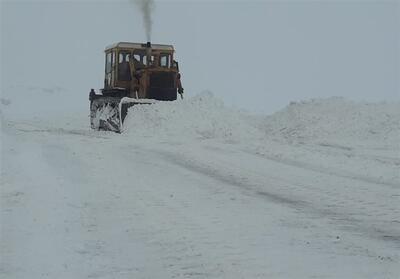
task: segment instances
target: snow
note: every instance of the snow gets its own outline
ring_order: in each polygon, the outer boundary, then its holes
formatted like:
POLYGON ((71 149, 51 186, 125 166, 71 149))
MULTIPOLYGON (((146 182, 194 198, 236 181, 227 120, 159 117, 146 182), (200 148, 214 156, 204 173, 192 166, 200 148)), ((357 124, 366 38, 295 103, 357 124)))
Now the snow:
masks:
POLYGON ((305 141, 320 142, 329 141, 343 144, 344 145, 353 145, 354 143, 377 142, 381 145, 395 146, 400 141, 400 112, 398 103, 357 103, 345 100, 344 98, 336 97, 327 99, 315 99, 310 101, 296 102, 291 103, 287 108, 265 119, 265 128, 267 133, 291 141, 305 141))
POLYGON ((311 100, 293 103, 273 115, 253 115, 227 107, 209 91, 183 100, 130 107, 123 134, 92 131, 89 127, 87 95, 82 100, 86 105, 70 106, 77 101, 68 99, 62 89, 14 88, 2 93, 1 118, 1 208, 0 278, 398 278, 400 274, 400 180, 399 176, 400 160, 400 103, 361 103, 339 98, 311 100), (53 101, 58 107, 43 106, 53 101))
POLYGON ((211 92, 205 91, 189 99, 179 100, 176 102, 161 102, 151 106, 135 106, 130 109, 134 111, 134 116, 128 118, 125 122, 124 127, 126 133, 134 137, 142 136, 147 137, 181 139, 219 139, 225 141, 239 141, 250 140, 258 138, 262 135, 256 125, 251 123, 251 117, 235 110, 224 107, 223 102, 215 97, 211 92))

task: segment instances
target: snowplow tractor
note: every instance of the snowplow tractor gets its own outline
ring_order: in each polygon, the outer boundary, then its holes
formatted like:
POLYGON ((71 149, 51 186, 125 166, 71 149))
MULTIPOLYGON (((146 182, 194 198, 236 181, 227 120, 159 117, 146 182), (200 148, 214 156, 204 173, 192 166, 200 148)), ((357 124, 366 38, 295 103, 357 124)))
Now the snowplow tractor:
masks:
POLYGON ((183 91, 178 62, 174 60, 174 49, 172 45, 152 44, 148 41, 146 44, 138 43, 120 42, 110 46, 105 49, 105 70, 104 87, 98 94, 92 88, 89 94, 90 106, 90 118, 91 128, 98 130, 103 130, 112 131, 120 133, 123 129, 123 123, 130 107, 136 105, 151 104, 161 101, 176 101, 178 93, 183 99, 183 91))

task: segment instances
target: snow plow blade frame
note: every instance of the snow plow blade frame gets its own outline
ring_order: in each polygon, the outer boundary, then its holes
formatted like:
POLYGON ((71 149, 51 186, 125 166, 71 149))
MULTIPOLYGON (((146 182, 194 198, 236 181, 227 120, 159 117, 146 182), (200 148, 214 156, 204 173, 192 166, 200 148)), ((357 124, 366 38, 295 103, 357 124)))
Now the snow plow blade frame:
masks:
POLYGON ((112 131, 120 134, 123 130, 123 123, 127 115, 129 108, 135 105, 152 104, 156 103, 158 101, 151 99, 140 99, 125 97, 122 98, 118 97, 113 97, 98 95, 91 101, 90 112, 90 117, 91 127, 97 130, 112 131))

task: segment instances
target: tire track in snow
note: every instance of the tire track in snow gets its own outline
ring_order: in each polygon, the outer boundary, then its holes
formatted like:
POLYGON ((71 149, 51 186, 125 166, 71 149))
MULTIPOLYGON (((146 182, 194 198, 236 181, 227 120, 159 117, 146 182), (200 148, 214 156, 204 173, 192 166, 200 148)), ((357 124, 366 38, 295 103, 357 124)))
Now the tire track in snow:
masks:
MULTIPOLYGON (((326 204, 318 204, 312 201, 311 202, 289 194, 290 190, 286 181, 266 178, 263 185, 258 184, 259 182, 252 181, 250 175, 240 176, 228 171, 223 172, 222 168, 217 169, 208 164, 190 159, 185 155, 174 152, 162 150, 153 150, 148 151, 158 154, 170 163, 175 164, 190 171, 210 177, 227 185, 235 186, 242 190, 244 194, 251 195, 256 197, 265 199, 285 207, 289 207, 303 214, 315 216, 321 219, 329 218, 334 223, 337 228, 348 231, 381 241, 400 249, 400 230, 393 225, 391 228, 382 228, 379 224, 367 222, 375 220, 364 220, 357 217, 352 217, 350 212, 340 212, 336 211, 326 204), (286 190, 279 192, 268 190, 264 183, 278 183, 280 188, 286 190)), ((327 174, 330 178, 335 177, 333 174, 327 174)), ((276 162, 273 160, 268 160, 276 163, 285 164, 282 162, 276 162)), ((243 172, 242 168, 235 173, 243 172)), ((350 200, 344 202, 351 204, 350 200)))
POLYGON ((358 180, 366 183, 373 184, 389 187, 393 189, 400 189, 399 183, 395 183, 388 181, 383 181, 383 180, 352 173, 347 171, 341 170, 335 170, 331 168, 328 169, 323 167, 306 162, 301 162, 284 158, 279 158, 265 154, 261 154, 256 152, 244 151, 253 155, 259 156, 268 160, 303 169, 321 173, 329 175, 341 177, 354 180, 358 180))

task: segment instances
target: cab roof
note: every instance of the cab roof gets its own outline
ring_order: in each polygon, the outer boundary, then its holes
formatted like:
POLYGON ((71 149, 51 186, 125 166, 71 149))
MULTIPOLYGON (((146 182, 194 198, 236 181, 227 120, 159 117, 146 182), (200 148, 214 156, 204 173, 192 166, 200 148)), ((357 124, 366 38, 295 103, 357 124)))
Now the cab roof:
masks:
MULTIPOLYGON (((138 49, 145 49, 146 47, 146 43, 142 43, 122 42, 118 42, 116 43, 115 43, 106 47, 105 51, 107 51, 114 48, 119 48, 138 49)), ((174 47, 172 45, 156 44, 151 44, 151 48, 154 50, 174 51, 174 47)))

